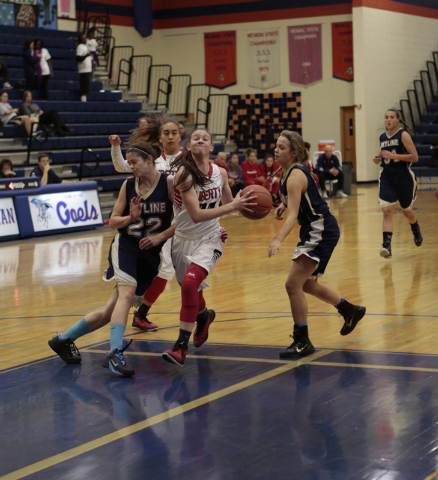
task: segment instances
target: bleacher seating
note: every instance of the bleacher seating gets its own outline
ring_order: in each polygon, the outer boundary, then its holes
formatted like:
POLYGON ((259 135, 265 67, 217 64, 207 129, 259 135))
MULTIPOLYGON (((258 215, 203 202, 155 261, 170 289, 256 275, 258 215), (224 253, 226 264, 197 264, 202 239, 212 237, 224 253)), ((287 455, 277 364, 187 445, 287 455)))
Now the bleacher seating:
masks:
MULTIPOLYGON (((11 84, 16 85, 24 79, 24 71, 22 61, 22 51, 24 43, 27 39, 44 38, 44 47, 48 49, 52 59, 54 78, 49 80, 49 100, 41 100, 40 91, 33 90, 33 100, 45 111, 55 108, 72 131, 72 135, 63 137, 50 137, 43 144, 36 140, 32 140, 32 151, 51 151, 52 164, 62 172, 65 178, 75 179, 79 174, 82 149, 90 148, 100 156, 100 166, 94 170, 84 165, 82 176, 88 179, 92 178, 97 180, 101 191, 117 193, 127 175, 116 172, 111 161, 111 153, 108 138, 109 134, 118 134, 125 142, 129 137, 129 131, 137 127, 137 119, 145 114, 141 112, 142 102, 126 102, 122 100, 122 91, 104 91, 102 82, 93 80, 86 102, 81 102, 79 92, 79 76, 75 59, 77 33, 60 31, 3 26, 0 33, 0 54, 8 66, 11 84)), ((15 150, 8 152, 7 148, 0 145, 0 156, 16 152, 21 143, 23 153, 29 144, 24 128, 13 124, 4 126, 0 125, 0 137, 6 146, 13 138, 15 150)), ((24 89, 8 89, 9 101, 14 108, 20 108, 24 89)), ((30 167, 17 163, 14 168, 17 173, 24 174, 30 167)), ((87 153, 84 157, 91 167, 96 159, 87 153)), ((0 91, 4 85, 0 78, 0 91)), ((34 154, 32 167, 36 160, 34 154)))

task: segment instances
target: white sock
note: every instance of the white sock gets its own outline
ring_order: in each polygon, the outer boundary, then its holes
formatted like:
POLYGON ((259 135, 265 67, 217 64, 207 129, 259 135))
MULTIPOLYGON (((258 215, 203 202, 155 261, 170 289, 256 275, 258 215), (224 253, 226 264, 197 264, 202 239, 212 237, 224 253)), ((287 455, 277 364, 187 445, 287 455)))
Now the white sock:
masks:
POLYGON ((84 102, 88 101, 87 100, 86 95, 82 95, 81 97, 81 101, 84 102))

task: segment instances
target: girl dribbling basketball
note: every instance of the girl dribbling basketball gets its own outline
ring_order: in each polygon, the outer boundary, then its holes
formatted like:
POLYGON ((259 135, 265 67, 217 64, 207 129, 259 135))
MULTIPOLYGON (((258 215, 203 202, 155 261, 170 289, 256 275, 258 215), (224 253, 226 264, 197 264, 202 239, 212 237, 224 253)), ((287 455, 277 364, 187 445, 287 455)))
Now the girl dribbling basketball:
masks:
POLYGON ((366 308, 351 304, 332 289, 318 282, 317 278, 322 277, 335 247, 339 241, 340 233, 336 219, 330 212, 327 204, 320 194, 318 188, 305 164, 308 156, 302 138, 298 133, 286 130, 281 133, 275 149, 275 160, 282 168, 283 173, 280 184, 280 196, 283 203, 276 209, 275 218, 280 221, 285 210, 288 209, 288 214, 284 224, 272 241, 269 248, 269 258, 280 252, 280 246, 292 230, 297 222, 300 226, 300 241, 296 247, 291 268, 286 283, 286 289, 289 297, 294 324, 293 343, 284 351, 279 354, 281 358, 296 359, 312 354, 315 350, 309 338, 307 321, 308 307, 305 293, 310 294, 336 307, 338 311, 345 321, 340 333, 344 335, 350 334, 365 314, 366 308))

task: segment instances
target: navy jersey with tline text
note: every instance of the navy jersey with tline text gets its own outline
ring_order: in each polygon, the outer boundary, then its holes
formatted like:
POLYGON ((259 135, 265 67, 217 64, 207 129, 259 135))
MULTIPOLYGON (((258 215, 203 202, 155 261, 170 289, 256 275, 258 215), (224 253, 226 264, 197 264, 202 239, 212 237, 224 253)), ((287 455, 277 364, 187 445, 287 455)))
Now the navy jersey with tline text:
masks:
POLYGON ((280 183, 280 197, 283 203, 287 208, 288 202, 287 182, 290 175, 295 168, 299 169, 306 176, 308 183, 307 191, 302 194, 298 214, 298 224, 301 225, 311 224, 313 222, 318 220, 323 217, 331 216, 328 205, 319 193, 317 185, 310 172, 307 168, 297 164, 295 164, 285 173, 283 173, 280 183))
MULTIPOLYGON (((380 149, 388 151, 398 155, 404 155, 409 153, 406 149, 402 141, 402 134, 404 130, 400 128, 394 135, 390 136, 385 131, 380 137, 380 149)), ((381 159, 380 166, 385 170, 389 172, 395 172, 406 171, 411 165, 411 163, 403 161, 390 159, 386 159, 382 157, 381 159)))
MULTIPOLYGON (((139 242, 144 237, 156 235, 168 229, 171 224, 173 213, 173 205, 168 196, 167 179, 167 175, 157 172, 157 177, 155 182, 151 189, 142 197, 142 212, 140 216, 130 224, 125 227, 119 229, 120 232, 139 242)), ((139 194, 139 179, 136 177, 130 177, 126 183, 126 197, 127 205, 125 209, 124 216, 129 215, 130 201, 139 194)))

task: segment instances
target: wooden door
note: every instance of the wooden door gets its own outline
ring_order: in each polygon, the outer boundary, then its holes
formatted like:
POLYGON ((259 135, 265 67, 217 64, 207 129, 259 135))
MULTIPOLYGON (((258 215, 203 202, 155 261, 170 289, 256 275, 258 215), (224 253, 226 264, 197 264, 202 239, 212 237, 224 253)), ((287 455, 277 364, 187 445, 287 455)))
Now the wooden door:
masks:
POLYGON ((354 174, 353 180, 355 178, 356 157, 355 153, 356 151, 355 144, 355 106, 349 106, 347 107, 341 107, 341 122, 342 144, 342 158, 343 162, 347 161, 353 163, 352 174, 354 174))

